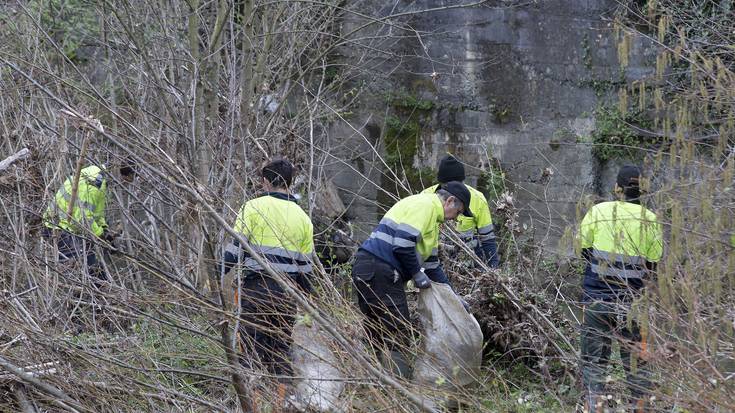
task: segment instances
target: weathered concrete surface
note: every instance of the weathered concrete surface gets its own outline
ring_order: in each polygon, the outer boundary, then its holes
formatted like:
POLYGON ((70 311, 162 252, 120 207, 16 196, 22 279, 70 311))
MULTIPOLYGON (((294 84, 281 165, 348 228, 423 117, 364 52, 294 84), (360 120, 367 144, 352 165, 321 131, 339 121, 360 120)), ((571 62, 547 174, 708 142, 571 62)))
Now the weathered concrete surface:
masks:
MULTIPOLYGON (((367 57, 357 46, 343 50, 347 61, 369 58, 376 69, 362 78, 369 83, 359 108, 349 120, 351 124, 335 123, 328 138, 333 142, 349 142, 334 154, 349 160, 355 170, 335 165, 333 177, 358 226, 370 227, 380 216, 375 204, 378 189, 365 178, 379 184, 382 168, 378 157, 385 154, 380 142, 385 133, 385 119, 393 110, 385 98, 385 92, 403 89, 413 96, 435 102, 428 121, 421 130, 421 141, 417 155, 409 162, 415 167, 432 167, 446 151, 452 152, 466 162, 470 176, 468 183, 473 184, 491 156, 499 159, 513 185, 523 221, 534 229, 536 240, 553 247, 565 227, 576 223, 576 204, 584 193, 602 190, 611 184, 609 176, 594 158, 585 139, 596 126, 592 111, 601 103, 600 89, 592 86, 594 80, 610 82, 621 78, 615 38, 610 21, 615 2, 602 0, 521 2, 518 6, 479 7, 445 10, 419 14, 397 21, 411 26, 416 32, 403 31, 394 27, 382 27, 369 33, 400 35, 400 39, 362 41, 392 54, 368 53, 367 57), (378 145, 378 151, 371 150, 370 145, 378 145), (553 174, 543 176, 546 168, 553 174)), ((643 39, 634 39, 630 63, 624 74, 628 82, 651 73, 653 52, 643 39)), ((385 16, 406 8, 369 1, 361 5, 367 14, 385 16)), ((427 0, 414 3, 410 10, 436 8, 457 3, 448 1, 427 0)), ((365 20, 352 16, 346 19, 342 32, 347 33, 365 20)))

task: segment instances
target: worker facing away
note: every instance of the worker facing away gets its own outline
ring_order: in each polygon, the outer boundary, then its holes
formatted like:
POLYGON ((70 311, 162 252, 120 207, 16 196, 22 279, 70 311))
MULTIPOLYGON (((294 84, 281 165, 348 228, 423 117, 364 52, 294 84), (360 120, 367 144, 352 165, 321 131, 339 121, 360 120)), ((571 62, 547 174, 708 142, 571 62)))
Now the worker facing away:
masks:
MULTIPOLYGON (((499 259, 494 229, 489 207, 485 196, 475 188, 465 184, 471 196, 469 206, 473 213, 473 217, 460 216, 457 220, 456 228, 462 240, 482 259, 486 262, 489 267, 494 268, 499 267, 499 259)), ((443 184, 450 181, 464 182, 465 178, 465 169, 463 164, 452 155, 446 155, 440 162, 437 174, 438 184, 424 189, 421 193, 434 193, 443 184)))
MULTIPOLYGON (((286 159, 274 158, 262 168, 262 184, 264 192, 242 205, 233 227, 266 262, 274 270, 285 274, 295 287, 308 292, 310 288, 314 247, 312 222, 297 203, 297 199, 289 192, 294 168, 286 159)), ((243 321, 239 332, 245 353, 240 361, 247 366, 255 358, 271 373, 277 376, 282 383, 288 381, 292 371, 289 359, 292 327, 295 321, 296 305, 286 292, 266 270, 242 248, 236 239, 226 247, 224 257, 224 271, 229 272, 239 261, 242 271, 240 304, 243 321)))
MULTIPOLYGON (((99 281, 107 278, 95 251, 95 245, 100 239, 110 243, 114 240, 115 235, 109 231, 105 217, 107 198, 108 177, 104 165, 100 166, 92 165, 81 169, 75 197, 72 201, 72 195, 74 191, 74 176, 68 177, 53 198, 43 216, 44 230, 44 237, 48 239, 56 239, 58 248, 58 260, 63 261, 85 257, 85 266, 97 286, 99 281)), ((127 162, 119 169, 123 182, 130 182, 134 177, 135 173, 132 163, 127 162)))
POLYGON ((388 211, 369 237, 361 246, 356 254, 352 272, 353 282, 357 291, 359 308, 366 317, 366 328, 373 346, 388 349, 396 373, 408 378, 410 369, 406 358, 402 351, 410 341, 410 319, 405 290, 406 281, 413 280, 417 287, 422 289, 431 287, 431 282, 449 283, 438 258, 439 224, 462 215, 472 218, 473 214, 470 208, 470 192, 463 183, 452 181, 443 184, 434 192, 410 196, 399 201, 388 211))
POLYGON ((625 166, 620 169, 614 189, 617 201, 599 203, 592 207, 582 220, 578 235, 582 256, 587 262, 583 284, 583 319, 581 337, 581 367, 584 385, 587 392, 585 403, 588 412, 600 412, 604 410, 606 369, 611 352, 612 337, 618 338, 620 345, 620 353, 632 399, 633 411, 638 412, 646 411, 648 396, 651 384, 646 366, 646 337, 642 337, 641 332, 636 322, 628 319, 628 311, 633 300, 639 297, 646 283, 654 274, 662 253, 662 230, 655 214, 640 204, 640 188, 641 172, 636 166, 625 166))

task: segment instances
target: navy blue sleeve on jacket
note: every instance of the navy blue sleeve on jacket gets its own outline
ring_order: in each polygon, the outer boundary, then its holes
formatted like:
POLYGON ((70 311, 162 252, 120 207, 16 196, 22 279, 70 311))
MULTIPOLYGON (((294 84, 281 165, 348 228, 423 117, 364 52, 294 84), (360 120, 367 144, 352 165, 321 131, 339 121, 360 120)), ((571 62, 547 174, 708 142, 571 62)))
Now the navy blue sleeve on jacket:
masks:
POLYGON ((406 277, 411 277, 415 274, 420 271, 419 260, 416 249, 416 245, 419 240, 420 233, 417 229, 405 224, 400 224, 395 227, 392 242, 392 248, 393 254, 400 265, 402 274, 406 277))
POLYGON ((592 261, 592 248, 585 248, 581 250, 581 255, 584 260, 589 263, 593 262, 592 261))
POLYGON ((393 246, 393 253, 397 260, 401 266, 402 274, 406 277, 411 277, 415 274, 420 271, 420 267, 415 247, 397 247, 393 246))
POLYGON ((242 252, 239 241, 236 239, 231 243, 227 244, 224 250, 223 259, 219 269, 221 274, 227 274, 239 261, 242 252))
POLYGON ((482 241, 479 246, 475 252, 480 258, 484 259, 491 268, 496 268, 500 266, 499 256, 497 250, 497 246, 496 239, 493 237, 482 241))
POLYGON ((424 267, 426 275, 433 281, 439 283, 450 284, 448 278, 443 270, 438 258, 438 255, 431 255, 424 263, 424 267))
POLYGON ((650 280, 654 280, 656 279, 657 263, 646 260, 644 266, 646 270, 646 277, 650 280))
POLYGON ((430 269, 425 269, 425 272, 430 279, 435 282, 440 283, 451 285, 448 279, 442 268, 440 264, 437 268, 429 270, 430 269))

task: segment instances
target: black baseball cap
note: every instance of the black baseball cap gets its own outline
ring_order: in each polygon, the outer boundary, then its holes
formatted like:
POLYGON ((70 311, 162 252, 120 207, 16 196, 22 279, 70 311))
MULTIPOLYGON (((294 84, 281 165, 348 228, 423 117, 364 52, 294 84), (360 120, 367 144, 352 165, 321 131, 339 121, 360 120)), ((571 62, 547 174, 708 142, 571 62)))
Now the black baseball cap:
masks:
POLYGON ((462 183, 457 181, 451 181, 446 183, 441 184, 441 189, 446 191, 455 197, 463 203, 464 207, 463 215, 470 217, 474 216, 470 209, 470 203, 471 195, 469 191, 466 186, 462 183))
POLYGON ((617 177, 617 184, 620 188, 624 189, 629 188, 639 188, 640 182, 641 172, 640 168, 634 165, 625 165, 620 168, 617 177))

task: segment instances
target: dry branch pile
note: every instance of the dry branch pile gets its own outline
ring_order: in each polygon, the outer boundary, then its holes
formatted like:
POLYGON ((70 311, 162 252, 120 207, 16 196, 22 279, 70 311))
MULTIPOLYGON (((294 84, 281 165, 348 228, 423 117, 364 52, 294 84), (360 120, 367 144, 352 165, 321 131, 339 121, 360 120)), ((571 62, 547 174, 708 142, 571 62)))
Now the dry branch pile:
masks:
MULTIPOLYGON (((554 334, 544 334, 540 329, 549 329, 548 325, 534 323, 531 319, 539 321, 539 311, 564 334, 573 334, 574 329, 568 317, 563 314, 556 300, 548 296, 543 285, 528 281, 537 277, 529 277, 529 272, 543 270, 529 266, 530 260, 524 257, 510 257, 502 269, 484 270, 478 267, 476 258, 470 256, 468 251, 450 243, 441 252, 445 269, 456 291, 467 299, 475 316, 483 329, 486 354, 492 353, 513 359, 522 359, 532 365, 548 356, 571 356, 571 354, 561 354, 554 348, 559 337, 554 334)), ((493 216, 496 223, 498 239, 505 243, 522 233, 521 227, 511 193, 505 191, 496 202, 493 216)), ((529 256, 536 256, 543 253, 537 246, 525 245, 529 256)), ((552 274, 539 274, 549 279, 552 274)), ((562 279, 557 273, 554 278, 562 279)), ((554 281, 546 278, 546 283, 554 281)))

